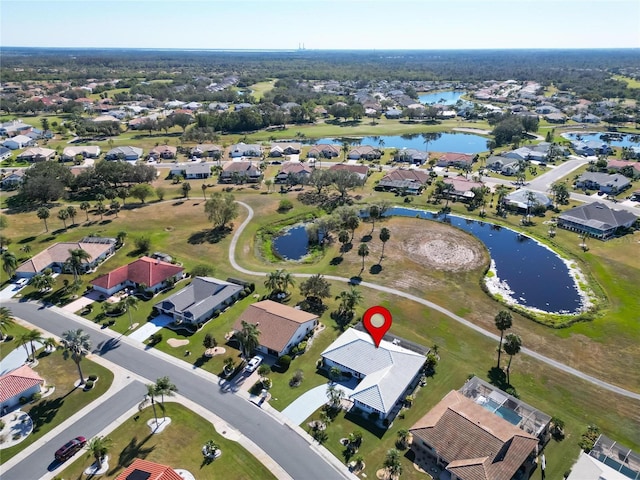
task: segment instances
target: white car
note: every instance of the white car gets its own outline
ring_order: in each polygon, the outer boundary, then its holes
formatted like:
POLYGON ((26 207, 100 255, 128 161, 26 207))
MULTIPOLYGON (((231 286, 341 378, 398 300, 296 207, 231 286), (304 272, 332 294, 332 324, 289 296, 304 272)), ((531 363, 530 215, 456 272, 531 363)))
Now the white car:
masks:
POLYGON ((253 373, 263 361, 263 357, 257 355, 250 359, 250 360, 247 365, 246 365, 244 370, 249 373, 253 373))
POLYGON ((19 278, 15 283, 18 287, 22 287, 26 285, 29 281, 29 279, 27 278, 19 278))

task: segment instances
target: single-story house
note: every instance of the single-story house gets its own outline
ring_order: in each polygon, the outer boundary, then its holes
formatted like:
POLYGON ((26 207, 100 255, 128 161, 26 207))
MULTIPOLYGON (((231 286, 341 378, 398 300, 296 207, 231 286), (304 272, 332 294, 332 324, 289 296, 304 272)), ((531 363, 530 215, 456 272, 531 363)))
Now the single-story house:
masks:
POLYGON ((301 143, 289 143, 279 142, 277 143, 272 143, 271 148, 269 154, 270 157, 281 157, 286 155, 299 154, 301 150, 301 143))
POLYGON ((166 145, 156 146, 149 152, 149 156, 154 158, 171 159, 176 158, 177 154, 177 147, 166 145))
POLYGON ((378 414, 380 420, 393 420, 392 416, 398 411, 396 407, 415 386, 424 366, 425 356, 389 341, 382 340, 377 348, 369 333, 349 328, 321 353, 322 365, 328 370, 334 367, 338 368, 341 372, 349 374, 360 381, 348 398, 354 402, 354 406, 367 414, 378 414))
POLYGON ((444 178, 443 181, 446 184, 452 185, 452 189, 447 192, 449 198, 453 198, 467 202, 472 200, 476 194, 471 190, 475 188, 482 188, 484 184, 460 177, 454 177, 452 178, 444 178))
POLYGON ((4 146, 0 146, 0 161, 6 160, 6 159, 10 158, 12 154, 11 149, 8 148, 4 146))
POLYGON ((55 156, 55 150, 47 148, 37 147, 33 147, 27 149, 21 153, 17 157, 18 159, 23 160, 35 162, 52 160, 55 156))
POLYGON ((66 161, 74 160, 77 155, 81 155, 85 158, 98 158, 101 152, 100 146, 71 146, 64 149, 62 155, 62 159, 66 161))
POLYGON ((448 167, 452 166, 456 167, 461 168, 466 165, 471 166, 477 159, 478 155, 470 154, 449 152, 445 153, 438 158, 436 165, 440 167, 448 167))
POLYGON ((569 475, 565 480, 621 480, 640 479, 640 455, 622 444, 601 434, 597 439, 589 453, 581 452, 579 457, 572 467, 569 475))
POLYGON ((381 150, 367 145, 362 145, 351 149, 348 154, 348 159, 356 160, 363 159, 370 160, 377 159, 381 158, 382 154, 381 150))
POLYGON ((411 163, 417 165, 422 165, 427 161, 428 157, 428 152, 415 149, 410 149, 404 148, 397 151, 393 158, 393 162, 402 162, 411 163))
POLYGON ((537 452, 538 438, 524 431, 458 391, 452 390, 424 416, 409 429, 412 436, 411 450, 418 456, 426 456, 433 459, 439 467, 444 468, 455 480, 500 479, 509 480, 533 467, 537 452))
POLYGON ((631 167, 634 171, 634 177, 640 176, 640 162, 611 159, 612 160, 607 160, 607 169, 610 171, 618 171, 623 168, 627 167, 631 167))
POLYGON ((489 156, 486 161, 486 165, 488 169, 498 172, 504 175, 515 175, 518 171, 518 161, 516 158, 512 158, 503 156, 489 156))
POLYGON ((28 365, 24 365, 1 376, 0 377, 0 415, 20 403, 20 398, 23 397, 29 399, 36 393, 40 392, 41 387, 45 381, 33 370, 28 365))
POLYGON ((516 160, 528 160, 531 152, 530 148, 524 147, 519 148, 511 151, 505 152, 501 155, 507 158, 512 158, 516 160))
POLYGON ((305 339, 307 335, 311 333, 318 323, 318 316, 298 309, 269 300, 265 300, 253 304, 246 308, 236 321, 233 328, 236 331, 241 331, 243 321, 257 326, 259 333, 259 345, 256 350, 262 353, 278 357, 289 353, 290 349, 305 339))
POLYGON ((275 177, 275 183, 286 183, 290 175, 297 175, 299 179, 305 179, 309 177, 313 171, 313 167, 309 166, 308 164, 297 162, 286 162, 281 165, 280 171, 275 177))
POLYGON ((530 207, 537 205, 548 207, 552 205, 551 199, 546 195, 542 193, 525 189, 519 189, 504 197, 503 201, 506 205, 510 205, 522 210, 526 210, 530 207))
POLYGON ((148 292, 152 292, 156 293, 169 285, 178 281, 184 277, 184 268, 180 266, 154 259, 144 256, 128 264, 114 270, 91 281, 92 286, 95 290, 104 294, 110 296, 126 287, 143 288, 148 292))
POLYGON ((376 186, 376 190, 405 192, 412 194, 419 194, 427 184, 429 180, 429 174, 423 170, 413 169, 393 169, 380 180, 376 186))
POLYGON ((262 173, 259 168, 250 161, 232 161, 225 164, 219 176, 219 183, 231 183, 236 181, 240 182, 257 183, 261 181, 262 177, 262 173))
POLYGON ((30 131, 33 127, 19 120, 7 121, 9 122, 0 123, 0 136, 14 136, 23 132, 30 131))
POLYGON ((202 108, 202 104, 198 102, 193 101, 184 105, 183 108, 191 110, 197 110, 201 108, 202 108))
POLYGON ((610 174, 598 172, 585 172, 576 179, 576 187, 578 188, 590 190, 598 190, 606 194, 616 194, 630 187, 631 183, 630 179, 620 174, 610 174))
POLYGON ((544 117, 549 123, 559 124, 566 123, 567 119, 567 117, 564 113, 558 112, 556 113, 545 114, 544 117))
POLYGON ((385 117, 389 119, 399 119, 402 115, 402 110, 395 108, 390 108, 384 113, 385 117))
POLYGON ((209 178, 211 175, 211 167, 205 163, 195 162, 197 163, 186 163, 174 164, 171 168, 169 173, 173 176, 179 175, 187 179, 200 179, 209 178))
POLYGON ((143 154, 143 150, 142 148, 127 146, 122 146, 120 147, 116 147, 108 151, 105 156, 105 160, 120 160, 131 161, 135 162, 142 158, 143 154))
POLYGON ((603 154, 608 154, 612 153, 612 149, 606 142, 599 140, 591 140, 587 141, 572 141, 571 145, 573 149, 577 155, 592 156, 603 154))
POLYGON ((142 459, 136 458, 128 467, 119 474, 116 480, 182 480, 185 478, 178 474, 175 470, 168 466, 142 459))
POLYGON ((333 158, 338 157, 341 153, 341 146, 334 144, 316 144, 311 147, 308 152, 307 155, 308 158, 316 158, 320 157, 327 158, 333 158))
POLYGON ((191 155, 199 158, 203 157, 214 158, 221 158, 223 153, 223 148, 220 146, 212 144, 197 144, 191 151, 191 155))
POLYGON ((156 310, 172 317, 177 324, 185 322, 197 325, 208 320, 216 310, 221 311, 239 299, 244 287, 240 285, 210 277, 195 277, 191 284, 153 306, 156 310))
POLYGON ((35 255, 20 265, 16 270, 16 277, 29 278, 50 268, 56 271, 68 271, 65 265, 70 256, 70 250, 81 249, 88 253, 90 257, 82 262, 82 267, 80 273, 86 272, 94 268, 105 260, 115 252, 116 239, 103 237, 86 237, 78 242, 60 242, 52 245, 43 251, 35 255))
POLYGON ((590 236, 604 240, 613 237, 620 228, 629 228, 637 221, 637 217, 633 214, 625 210, 615 210, 600 202, 595 202, 578 206, 561 213, 558 217, 558 226, 576 232, 585 233, 590 236))
POLYGON ((9 190, 17 188, 18 186, 22 184, 24 176, 24 169, 19 169, 13 171, 4 177, 0 182, 2 189, 9 190))
POLYGON ((599 123, 601 119, 597 116, 592 114, 576 114, 571 117, 571 121, 572 120, 578 123, 599 123))
POLYGON ((105 115, 100 115, 96 117, 91 120, 95 123, 112 122, 120 123, 119 119, 112 115, 107 114, 105 115))
POLYGON ((242 142, 241 143, 235 144, 231 146, 229 154, 231 158, 246 157, 262 157, 262 149, 260 145, 256 144, 246 144, 242 142))
POLYGON ((330 167, 329 170, 338 171, 348 171, 357 174, 363 184, 365 183, 368 175, 369 169, 368 165, 359 165, 345 164, 341 163, 339 164, 335 164, 330 167))
POLYGON ((29 147, 35 145, 35 140, 25 135, 17 135, 2 142, 2 145, 8 149, 13 150, 29 147))

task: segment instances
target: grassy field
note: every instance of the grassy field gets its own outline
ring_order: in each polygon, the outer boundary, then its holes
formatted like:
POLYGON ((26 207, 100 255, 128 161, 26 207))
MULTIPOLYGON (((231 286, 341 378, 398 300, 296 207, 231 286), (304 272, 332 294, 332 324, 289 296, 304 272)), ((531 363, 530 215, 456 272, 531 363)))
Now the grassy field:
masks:
POLYGON ((52 385, 56 388, 53 393, 34 403, 23 406, 22 410, 29 413, 34 422, 34 432, 22 442, 12 447, 2 450, 0 463, 5 462, 32 444, 61 423, 106 392, 113 380, 113 374, 107 369, 86 359, 80 364, 85 377, 94 374, 99 377, 93 389, 85 392, 82 388, 75 388, 74 383, 79 379, 75 363, 70 359, 64 360, 62 351, 60 349, 50 354, 40 353, 38 357, 38 364, 34 369, 39 375, 43 377, 48 385, 52 385))
MULTIPOLYGON (((148 407, 133 418, 128 419, 107 436, 113 441, 109 451, 109 470, 101 478, 114 479, 137 458, 168 465, 175 469, 187 469, 197 478, 222 478, 230 480, 275 479, 273 475, 252 455, 236 442, 228 440, 219 435, 208 421, 180 405, 172 402, 166 402, 166 416, 171 417, 171 423, 163 432, 153 435, 145 422, 154 418, 152 409, 148 407), (222 456, 209 463, 205 463, 201 448, 209 440, 215 441, 222 451, 222 456)), ((94 460, 87 452, 62 472, 60 478, 80 480, 84 478, 83 471, 91 465, 94 460)))
POLYGON ((251 91, 251 95, 257 100, 261 100, 264 95, 264 93, 273 89, 276 81, 275 79, 273 80, 266 81, 254 84, 248 87, 251 91))
POLYGON ((632 88, 635 89, 640 88, 640 81, 636 79, 619 75, 613 75, 613 78, 620 81, 627 83, 628 88, 632 88))

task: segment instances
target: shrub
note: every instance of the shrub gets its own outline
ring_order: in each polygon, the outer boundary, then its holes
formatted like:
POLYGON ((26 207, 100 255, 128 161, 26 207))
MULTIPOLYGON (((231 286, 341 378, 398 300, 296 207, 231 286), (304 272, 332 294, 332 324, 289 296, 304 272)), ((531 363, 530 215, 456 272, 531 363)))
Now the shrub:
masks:
POLYGON ((301 341, 297 346, 298 351, 300 354, 305 352, 303 351, 305 351, 307 347, 307 342, 305 341, 301 341))
POLYGON ((149 342, 150 345, 155 345, 159 343, 163 340, 163 337, 161 333, 155 333, 150 337, 149 342))
POLYGON ((283 355, 283 356, 279 358, 278 363, 279 365, 282 369, 284 371, 288 370, 289 367, 291 362, 291 357, 288 355, 283 355))
POLYGON ((92 374, 88 376, 88 380, 93 381, 95 382, 97 379, 98 378, 97 375, 93 374, 92 374))
POLYGON ((26 404, 28 401, 27 397, 23 396, 22 395, 19 399, 19 403, 22 405, 26 404))
POLYGON ((85 389, 88 390, 93 388, 94 384, 94 382, 90 380, 88 380, 85 384, 85 389))
POLYGON ((12 335, 7 335, 4 340, 6 342, 12 341, 14 338, 14 336, 12 335))
POLYGON ((304 378, 304 374, 302 370, 298 369, 294 374, 290 380, 289 383, 290 387, 298 387, 302 382, 304 378))
POLYGON ((0 431, 4 429, 5 425, 5 422, 1 420, 0 421, 0 431))

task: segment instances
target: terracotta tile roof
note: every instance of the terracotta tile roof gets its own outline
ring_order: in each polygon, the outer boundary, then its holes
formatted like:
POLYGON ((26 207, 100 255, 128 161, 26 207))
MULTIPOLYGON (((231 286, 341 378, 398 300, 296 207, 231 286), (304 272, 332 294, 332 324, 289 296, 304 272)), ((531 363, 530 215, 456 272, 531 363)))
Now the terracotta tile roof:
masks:
POLYGON ((53 245, 29 259, 19 266, 16 271, 19 273, 36 273, 40 272, 54 263, 64 263, 70 256, 69 250, 80 249, 84 250, 91 256, 88 260, 81 262, 84 264, 91 263, 97 258, 104 254, 113 247, 113 243, 86 243, 82 242, 61 242, 53 245))
POLYGON ((466 163, 471 164, 476 155, 449 152, 442 155, 438 158, 438 162, 457 163, 466 163))
POLYGON ((135 459, 133 463, 122 472, 115 480, 128 480, 137 479, 152 480, 183 480, 181 476, 174 470, 171 467, 145 460, 139 459, 135 459), (137 477, 133 472, 140 472, 137 477), (148 473, 146 477, 142 474, 148 473))
POLYGON ((31 388, 35 385, 44 383, 44 380, 34 371, 28 365, 24 365, 4 375, 0 376, 0 403, 1 403, 31 388))
POLYGON ((422 441, 433 448, 444 461, 449 462, 448 469, 462 480, 510 480, 516 472, 535 448, 538 442, 537 438, 530 435, 456 391, 451 391, 410 429, 415 439, 422 441))
POLYGON ((173 264, 150 258, 145 256, 127 265, 118 268, 108 273, 97 278, 91 282, 94 285, 105 289, 109 289, 128 280, 137 284, 143 284, 150 287, 168 279, 183 271, 184 268, 173 264))
POLYGON ((261 345, 269 349, 279 352, 283 350, 301 325, 307 322, 312 321, 318 318, 316 315, 300 310, 269 300, 265 300, 251 305, 244 311, 236 321, 233 328, 237 331, 242 330, 242 321, 252 324, 259 324, 258 329, 260 332, 259 341, 261 345))
POLYGON ((356 173, 362 177, 367 175, 369 168, 367 165, 363 165, 341 164, 335 164, 330 167, 330 170, 344 170, 356 173))

